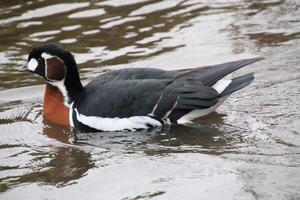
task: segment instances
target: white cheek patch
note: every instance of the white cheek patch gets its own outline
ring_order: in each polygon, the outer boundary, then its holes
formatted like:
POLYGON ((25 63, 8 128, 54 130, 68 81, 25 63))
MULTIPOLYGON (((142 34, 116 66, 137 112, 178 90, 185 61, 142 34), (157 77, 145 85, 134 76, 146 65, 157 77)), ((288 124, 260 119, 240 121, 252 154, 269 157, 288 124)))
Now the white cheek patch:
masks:
POLYGON ((40 56, 46 60, 51 58, 55 56, 52 55, 50 54, 43 52, 45 53, 40 54, 42 55, 40 56))
POLYGON ((36 67, 37 69, 38 64, 37 60, 35 58, 31 58, 33 59, 29 59, 31 60, 29 61, 27 66, 30 71, 35 71, 36 67))

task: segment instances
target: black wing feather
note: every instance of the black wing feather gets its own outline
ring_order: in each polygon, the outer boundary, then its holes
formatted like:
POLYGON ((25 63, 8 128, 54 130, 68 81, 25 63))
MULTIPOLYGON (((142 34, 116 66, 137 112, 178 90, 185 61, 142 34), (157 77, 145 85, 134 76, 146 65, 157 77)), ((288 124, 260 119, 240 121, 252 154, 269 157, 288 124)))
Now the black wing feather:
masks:
POLYGON ((112 71, 101 75, 86 86, 84 91, 75 102, 74 106, 82 114, 88 114, 88 116, 112 117, 118 117, 145 116, 150 114, 160 119, 168 116, 174 123, 178 119, 192 110, 208 108, 216 104, 221 96, 227 95, 242 88, 251 83, 254 75, 250 74, 234 78, 231 84, 225 89, 221 95, 211 86, 226 75, 242 67, 262 59, 263 58, 255 58, 253 59, 248 59, 212 66, 192 69, 172 71, 166 71, 158 69, 140 68, 131 68, 112 71))
POLYGON ((251 83, 254 79, 253 73, 250 73, 245 75, 233 78, 232 81, 228 87, 222 92, 220 96, 225 96, 230 94, 245 87, 251 83))
MULTIPOLYGON (((206 108, 217 103, 218 99, 218 94, 213 88, 203 85, 203 83, 194 79, 179 78, 179 79, 171 78, 173 77, 172 73, 160 70, 158 70, 166 73, 161 74, 160 79, 132 79, 132 75, 139 70, 135 69, 126 69, 127 75, 124 75, 124 71, 119 70, 114 72, 114 76, 110 73, 99 77, 90 83, 85 87, 85 91, 78 100, 75 101, 74 107, 76 107, 81 114, 87 114, 90 116, 111 117, 120 117, 143 116, 151 114, 158 118, 168 117, 172 110, 185 109, 197 109, 206 108)), ((154 77, 150 72, 158 73, 157 70, 150 69, 148 77, 154 77)), ((142 71, 147 71, 146 69, 142 69, 142 71)))
POLYGON ((147 115, 152 112, 153 108, 158 101, 161 93, 170 81, 162 80, 116 80, 118 81, 109 82, 99 85, 98 83, 97 87, 92 87, 94 83, 86 86, 87 91, 79 99, 75 101, 74 105, 80 113, 84 114, 88 114, 89 116, 110 117, 110 118, 117 117, 143 116, 147 115))
POLYGON ((212 66, 196 68, 194 69, 183 70, 173 71, 180 77, 188 77, 198 79, 198 80, 203 82, 205 85, 210 86, 212 85, 227 75, 245 66, 261 60, 265 58, 253 58, 251 59, 245 59, 237 61, 229 62, 212 66))

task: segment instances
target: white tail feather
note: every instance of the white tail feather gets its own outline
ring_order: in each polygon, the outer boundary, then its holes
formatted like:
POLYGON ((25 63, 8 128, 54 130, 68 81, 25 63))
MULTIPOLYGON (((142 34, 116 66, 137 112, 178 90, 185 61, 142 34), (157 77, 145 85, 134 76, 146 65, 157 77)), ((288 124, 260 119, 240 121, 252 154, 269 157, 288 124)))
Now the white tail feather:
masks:
POLYGON ((222 79, 218 81, 211 87, 213 88, 220 94, 229 86, 232 81, 233 80, 228 80, 222 79))

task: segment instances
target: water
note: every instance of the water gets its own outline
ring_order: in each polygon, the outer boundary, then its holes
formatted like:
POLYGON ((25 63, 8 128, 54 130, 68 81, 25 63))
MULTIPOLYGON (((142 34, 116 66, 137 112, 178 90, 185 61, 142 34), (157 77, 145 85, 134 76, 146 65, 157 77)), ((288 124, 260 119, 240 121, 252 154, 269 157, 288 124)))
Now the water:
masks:
POLYGON ((0 5, 0 190, 1 199, 162 199, 300 199, 300 63, 300 6, 298 1, 268 0, 263 1, 235 0, 220 1, 192 0, 183 1, 173 0, 158 1, 154 0, 68 1, 51 0, 47 1, 3 1, 0 5), (154 67, 168 70, 194 67, 213 64, 250 57, 263 56, 265 60, 234 73, 236 75, 254 71, 256 79, 251 85, 230 97, 218 111, 190 125, 159 128, 152 131, 86 134, 56 126, 44 120, 42 116, 42 108, 43 80, 28 73, 20 73, 17 69, 26 63, 27 54, 31 48, 45 42, 59 43, 74 53, 79 66, 82 79, 87 82, 104 71, 129 67, 154 67))

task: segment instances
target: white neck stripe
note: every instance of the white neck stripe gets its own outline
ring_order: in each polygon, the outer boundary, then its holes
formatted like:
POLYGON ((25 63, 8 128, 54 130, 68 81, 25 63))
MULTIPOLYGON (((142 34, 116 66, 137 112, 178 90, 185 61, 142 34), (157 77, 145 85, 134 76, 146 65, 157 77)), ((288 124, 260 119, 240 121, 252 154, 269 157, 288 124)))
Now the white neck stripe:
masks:
POLYGON ((50 54, 43 52, 45 53, 40 54, 42 55, 40 56, 46 60, 51 58, 55 56, 52 55, 50 54))

